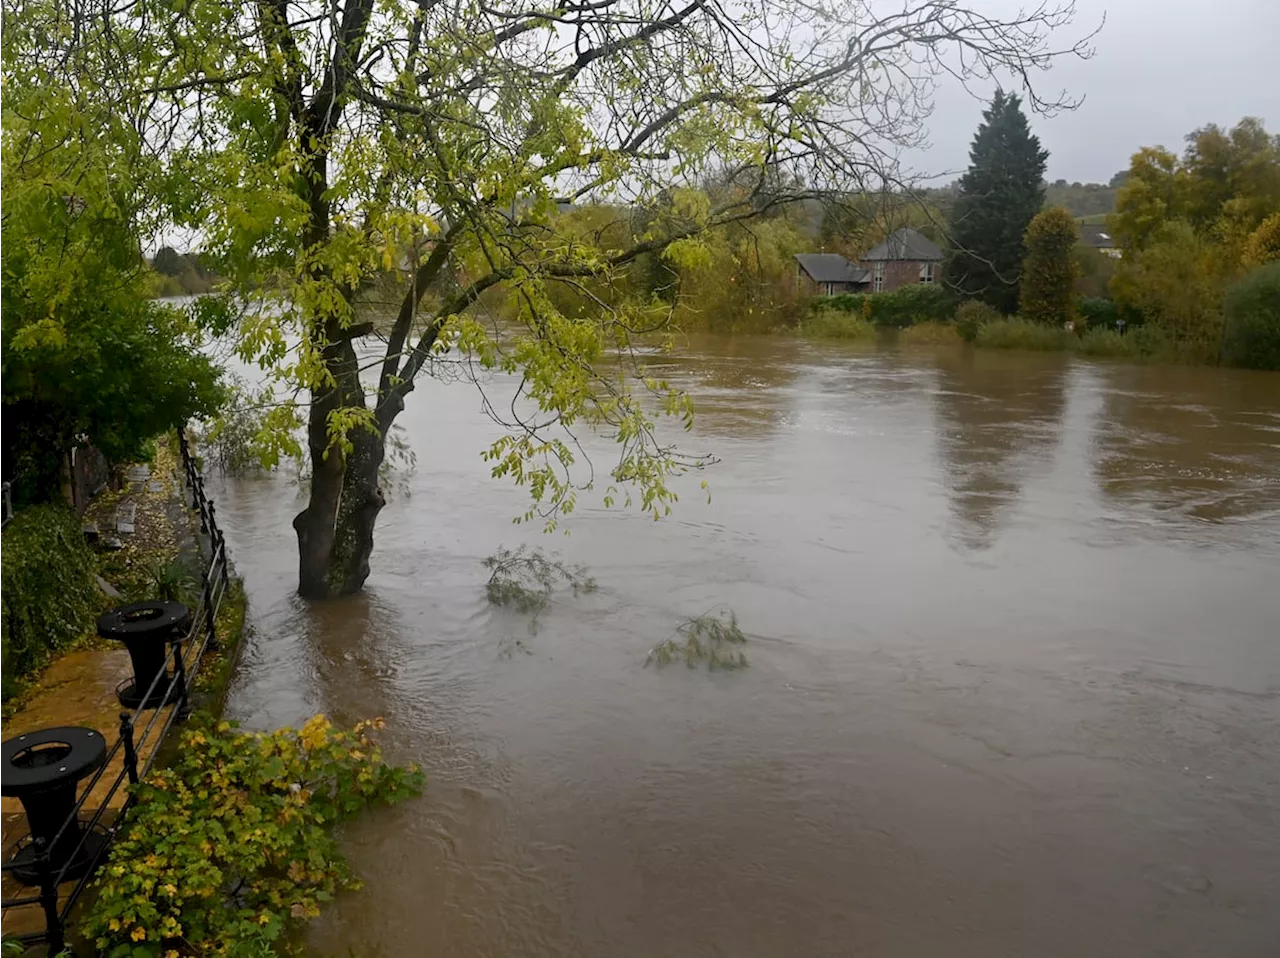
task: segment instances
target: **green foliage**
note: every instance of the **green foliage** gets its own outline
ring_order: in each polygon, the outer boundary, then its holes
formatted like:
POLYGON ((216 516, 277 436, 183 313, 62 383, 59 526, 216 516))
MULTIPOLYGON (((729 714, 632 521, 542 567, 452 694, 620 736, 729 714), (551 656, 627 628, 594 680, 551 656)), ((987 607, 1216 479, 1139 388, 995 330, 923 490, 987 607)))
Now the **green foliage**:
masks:
POLYGON ((950 223, 952 253, 944 271, 949 285, 969 296, 979 298, 1007 314, 1016 311, 1019 276, 1025 253, 1023 237, 1031 221, 1044 204, 1043 175, 1048 154, 1031 132, 1017 96, 997 91, 972 142, 969 167, 961 181, 961 192, 953 208, 950 223))
POLYGON ((810 310, 817 313, 832 310, 861 315, 875 325, 905 328, 917 322, 944 322, 949 319, 956 307, 956 295, 939 284, 912 283, 887 292, 873 293, 847 293, 826 297, 816 297, 810 301, 810 310))
POLYGON ((1020 291, 1020 309, 1025 317, 1050 325, 1063 326, 1074 318, 1075 312, 1074 299, 1075 265, 1072 255, 1079 238, 1075 222, 1067 211, 1059 207, 1048 207, 1036 215, 1028 226, 1024 241, 1028 253, 1023 262, 1020 291))
POLYGON ((747 666, 746 656, 740 647, 746 644, 746 637, 739 626, 735 614, 731 611, 691 618, 676 629, 677 636, 665 640, 652 648, 645 660, 646 667, 651 663, 660 668, 677 661, 682 661, 691 669, 705 663, 709 670, 733 670, 747 666))
POLYGON ((1081 298, 1105 298, 1109 296, 1110 282, 1116 271, 1117 259, 1092 246, 1080 243, 1073 248, 1071 256, 1075 271, 1075 291, 1081 298))
POLYGON ((96 564, 81 532, 78 517, 64 506, 51 504, 30 507, 19 512, 3 530, 3 547, 0 551, 0 621, 2 625, 4 698, 9 698, 16 689, 15 682, 45 663, 50 653, 77 639, 92 628, 92 618, 104 602, 95 582, 96 564))
POLYGON ((946 346, 957 345, 963 342, 955 324, 934 322, 930 321, 913 325, 901 331, 899 335, 899 342, 908 345, 946 346))
POLYGON ((195 314, 146 302, 149 280, 141 254, 148 186, 157 170, 126 116, 94 84, 104 76, 103 49, 90 45, 67 54, 65 74, 49 70, 50 43, 61 33, 47 18, 56 8, 34 4, 4 21, 3 173, 0 306, 4 319, 0 335, 5 473, 22 501, 47 501, 58 497, 58 469, 71 447, 87 440, 116 462, 136 458, 146 440, 183 420, 210 412, 220 400, 217 370, 201 349, 205 339, 195 314))
POLYGON ((1114 328, 1120 317, 1120 311, 1112 299, 1097 297, 1082 298, 1077 305, 1077 311, 1083 322, 1090 330, 1101 328, 1114 328))
POLYGON ((186 258, 171 247, 165 246, 158 250, 152 260, 152 267, 157 273, 167 277, 178 277, 188 266, 186 258))
POLYGON ((1222 333, 1222 301, 1228 273, 1223 260, 1225 249, 1183 221, 1170 221, 1155 231, 1144 249, 1132 251, 1121 264, 1111 284, 1117 307, 1140 315, 1145 326, 1160 329, 1167 338, 1177 344, 1181 359, 1210 363, 1216 360, 1222 333))
POLYGON ((1249 368, 1280 370, 1280 260, 1257 268, 1228 289, 1225 300, 1226 325, 1223 339, 1221 360, 1224 364, 1249 368))
POLYGON ((976 341, 979 331, 984 325, 1005 319, 1002 313, 982 300, 973 299, 964 301, 957 309, 953 320, 957 333, 964 342, 972 343, 976 341))
POLYGON ((1080 338, 1079 349, 1082 354, 1091 357, 1113 357, 1133 359, 1142 358, 1142 337, 1133 334, 1123 335, 1112 328, 1102 327, 1088 329, 1080 338))
POLYGON ((1265 219, 1247 239, 1242 258, 1243 265, 1247 268, 1255 268, 1280 259, 1280 210, 1265 219))
POLYGON ((520 612, 533 614, 535 625, 538 616, 548 605, 557 583, 563 581, 575 594, 595 592, 597 585, 584 566, 567 564, 553 555, 549 556, 539 549, 522 545, 515 551, 502 548, 494 555, 487 558, 482 563, 491 573, 486 588, 489 601, 495 605, 515 607, 520 612))
POLYGON ((149 569, 151 584, 148 590, 149 597, 165 601, 177 601, 194 608, 202 586, 199 571, 193 568, 189 560, 180 557, 169 560, 159 559, 152 562, 149 569))
POLYGON ((1063 329, 1049 326, 1018 317, 1011 317, 988 322, 979 327, 975 341, 978 346, 990 348, 1054 351, 1070 349, 1077 337, 1063 329))
POLYGON ((799 325, 799 332, 806 337, 817 339, 872 340, 877 337, 877 327, 866 319, 863 312, 852 312, 836 309, 824 309, 810 314, 802 319, 799 325))
POLYGON ((243 733, 226 723, 200 722, 185 730, 171 764, 158 770, 136 788, 136 802, 96 882, 98 895, 82 927, 103 954, 120 958, 160 958, 178 954, 232 958, 266 955, 289 949, 284 936, 288 928, 313 917, 338 891, 359 886, 341 857, 334 827, 373 802, 397 802, 419 791, 423 781, 420 771, 386 764, 368 732, 382 721, 360 723, 350 731, 338 730, 319 714, 300 727, 268 733, 243 733))

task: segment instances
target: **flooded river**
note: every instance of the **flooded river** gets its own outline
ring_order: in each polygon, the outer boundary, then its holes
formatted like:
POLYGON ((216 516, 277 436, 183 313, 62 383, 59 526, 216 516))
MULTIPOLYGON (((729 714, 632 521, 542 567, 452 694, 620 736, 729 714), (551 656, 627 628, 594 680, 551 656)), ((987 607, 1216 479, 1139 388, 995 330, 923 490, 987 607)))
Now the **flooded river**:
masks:
POLYGON ((1280 374, 1086 364, 1060 356, 841 349, 779 339, 700 339, 664 372, 695 392, 699 419, 684 446, 720 458, 664 521, 582 507, 562 537, 510 522, 528 503, 524 492, 490 479, 479 453, 494 432, 471 385, 420 384, 402 417, 419 469, 382 514, 367 593, 347 600, 308 605, 294 597, 296 489, 280 476, 212 484, 238 569, 248 580, 255 633, 231 697, 231 713, 253 728, 297 722, 320 709, 343 719, 385 715, 388 752, 428 770, 426 794, 349 827, 346 845, 367 889, 343 898, 310 930, 317 956, 742 956, 1071 956, 1280 956, 1280 374), (532 635, 527 618, 486 602, 484 556, 527 541, 589 565, 600 591, 557 598, 532 635), (734 673, 644 668, 646 651, 685 618, 731 606, 748 636, 749 669, 734 673))

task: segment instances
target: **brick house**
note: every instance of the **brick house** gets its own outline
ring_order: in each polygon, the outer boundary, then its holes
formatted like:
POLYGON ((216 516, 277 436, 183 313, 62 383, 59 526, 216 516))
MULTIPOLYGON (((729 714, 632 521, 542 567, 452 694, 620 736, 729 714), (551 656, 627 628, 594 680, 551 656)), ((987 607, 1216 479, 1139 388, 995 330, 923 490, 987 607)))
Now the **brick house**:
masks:
POLYGON ((864 291, 871 279, 870 273, 858 267, 840 254, 818 253, 814 254, 795 254, 797 268, 797 290, 803 295, 835 295, 840 293, 864 291))
POLYGON ((914 283, 933 283, 941 280, 941 265, 944 255, 939 247, 917 230, 906 228, 894 231, 860 258, 859 264, 869 275, 869 290, 873 292, 889 291, 914 283))

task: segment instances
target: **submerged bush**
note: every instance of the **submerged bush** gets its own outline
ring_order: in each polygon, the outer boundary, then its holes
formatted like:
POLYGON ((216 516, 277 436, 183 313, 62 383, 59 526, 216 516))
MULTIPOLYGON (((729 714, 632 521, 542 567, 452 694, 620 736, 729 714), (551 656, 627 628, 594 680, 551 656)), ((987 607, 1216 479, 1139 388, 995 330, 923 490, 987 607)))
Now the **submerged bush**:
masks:
POLYGON ((822 310, 804 318, 800 325, 800 332, 807 337, 822 339, 867 340, 874 339, 877 334, 876 327, 859 313, 855 313, 836 310, 822 310))
POLYGON ((1140 337, 1132 335, 1122 335, 1113 329, 1097 328, 1088 331, 1081 337, 1079 347, 1082 354, 1093 357, 1139 358, 1143 356, 1140 337))
POLYGON ((956 306, 956 295, 941 284, 912 283, 887 292, 873 293, 848 293, 813 299, 810 309, 815 312, 836 311, 863 316, 875 325, 903 328, 922 322, 944 322, 950 317, 956 306))
POLYGON ((962 303, 956 310, 953 322, 957 333, 963 341, 972 343, 976 340, 978 331, 984 324, 1004 319, 1003 315, 994 307, 981 300, 971 299, 962 303))
POLYGON ((233 956, 274 954, 289 926, 318 915, 321 906, 341 890, 359 887, 340 854, 334 826, 375 802, 395 802, 419 791, 424 780, 419 770, 388 765, 367 733, 382 721, 362 722, 349 731, 338 730, 319 714, 297 729, 255 734, 236 731, 228 722, 196 724, 184 731, 172 765, 153 772, 136 790, 137 800, 97 880, 98 897, 84 923, 84 932, 108 955, 132 958, 166 958, 177 955, 233 956))
POLYGON ((1065 350, 1072 346, 1075 337, 1065 330, 1015 317, 988 322, 978 328, 975 343, 981 347, 1045 351, 1065 350))
POLYGON ((902 344, 935 346, 942 345, 959 345, 962 340, 954 324, 934 322, 933 321, 914 325, 903 330, 899 335, 899 340, 902 344))
POLYGON ((522 545, 515 551, 502 548, 494 555, 487 558, 482 563, 491 573, 486 588, 489 601, 495 605, 515 607, 519 611, 537 615, 546 608, 557 583, 562 581, 571 588, 574 594, 594 592, 598 586, 583 565, 569 565, 554 555, 548 556, 541 550, 522 545))
POLYGON ((1225 301, 1226 324, 1221 351, 1222 364, 1248 368, 1280 370, 1280 260, 1258 268, 1236 283, 1228 290, 1225 301))
POLYGON ((651 662, 660 668, 677 661, 682 661, 691 669, 705 662, 709 670, 722 669, 731 670, 747 666, 745 654, 739 647, 746 644, 746 637, 738 625, 735 613, 730 611, 690 619, 677 628, 677 636, 663 641, 651 649, 645 661, 646 668, 651 662))

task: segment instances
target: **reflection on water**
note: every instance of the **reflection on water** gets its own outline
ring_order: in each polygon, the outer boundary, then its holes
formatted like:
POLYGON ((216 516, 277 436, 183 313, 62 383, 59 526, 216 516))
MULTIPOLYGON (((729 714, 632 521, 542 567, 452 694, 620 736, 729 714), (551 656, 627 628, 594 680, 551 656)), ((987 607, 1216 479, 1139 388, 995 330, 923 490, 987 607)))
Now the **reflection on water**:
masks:
POLYGON ((1016 355, 998 351, 943 352, 938 361, 938 384, 933 398, 938 417, 937 438, 944 474, 943 482, 951 501, 959 541, 975 550, 991 545, 1002 520, 1016 504, 1028 472, 1051 467, 1053 449, 1060 437, 1069 369, 1063 356, 1016 355))
MULTIPOLYGON (((686 446, 718 457, 706 506, 692 477, 676 513, 664 522, 583 506, 565 539, 510 525, 524 495, 489 479, 478 453, 493 436, 471 390, 422 383, 403 417, 421 464, 410 491, 383 511, 367 594, 310 605, 293 597, 295 489, 272 477, 227 482, 217 494, 233 554, 250 590, 255 634, 231 696, 231 712, 253 727, 293 723, 320 709, 344 719, 384 714, 390 755, 424 764, 430 784, 423 798, 360 820, 344 837, 367 890, 339 901, 309 932, 314 954, 378 956, 938 956, 1222 955, 1275 958, 1280 933, 1280 415, 1280 375, 1075 364, 1060 357, 893 351, 745 337, 696 340, 683 355, 653 358, 656 372, 695 390, 699 419, 686 446), (482 557, 527 540, 589 565, 601 590, 552 603, 534 636, 524 618, 486 603, 482 557), (730 604, 748 633, 750 668, 734 675, 643 668, 645 652, 685 617, 730 604)), ((609 461, 608 443, 586 442, 598 464, 609 461)))

